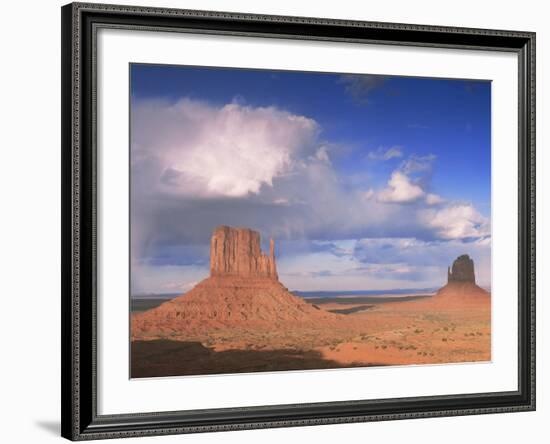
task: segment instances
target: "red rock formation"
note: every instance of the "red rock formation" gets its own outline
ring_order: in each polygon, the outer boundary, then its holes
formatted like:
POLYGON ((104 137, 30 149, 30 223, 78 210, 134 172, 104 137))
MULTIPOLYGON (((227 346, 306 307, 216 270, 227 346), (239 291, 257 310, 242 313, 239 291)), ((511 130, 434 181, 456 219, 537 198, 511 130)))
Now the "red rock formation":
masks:
POLYGON ((475 273, 473 260, 467 255, 461 255, 456 259, 448 270, 448 283, 437 292, 433 299, 434 302, 449 306, 458 306, 475 304, 480 303, 485 304, 490 302, 490 293, 475 284, 475 273))
POLYGON ((448 283, 455 282, 470 282, 475 284, 474 262, 467 254, 459 256, 453 263, 451 267, 448 268, 448 283))
POLYGON ((272 238, 270 241, 270 255, 268 256, 262 253, 260 245, 260 234, 256 231, 245 228, 233 228, 226 226, 220 226, 215 229, 211 239, 210 272, 211 276, 267 277, 273 279, 278 279, 276 268, 274 252, 274 242, 272 238))
POLYGON ((490 293, 486 290, 470 282, 452 282, 439 289, 434 298, 444 298, 449 300, 449 302, 455 302, 459 303, 466 302, 490 302, 490 293))
POLYGON ((214 231, 211 240, 211 276, 197 284, 192 290, 153 309, 132 315, 132 339, 146 339, 185 336, 210 332, 220 328, 263 328, 267 330, 291 324, 302 326, 314 325, 339 319, 339 315, 327 312, 316 307, 293 295, 278 281, 273 240, 271 240, 269 257, 261 252, 259 233, 250 229, 221 226, 214 231))

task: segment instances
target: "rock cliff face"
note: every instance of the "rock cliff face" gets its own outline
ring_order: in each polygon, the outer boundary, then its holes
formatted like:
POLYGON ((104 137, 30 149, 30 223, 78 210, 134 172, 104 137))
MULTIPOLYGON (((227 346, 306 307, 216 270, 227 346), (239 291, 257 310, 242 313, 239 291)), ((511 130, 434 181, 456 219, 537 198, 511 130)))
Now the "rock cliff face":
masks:
POLYGON ((338 322, 341 316, 318 308, 291 294, 278 280, 276 268, 274 240, 270 241, 270 255, 263 254, 260 247, 260 233, 249 229, 221 226, 216 228, 211 238, 210 276, 199 283, 190 291, 148 311, 132 315, 131 326, 132 339, 157 339, 161 338, 182 339, 211 333, 226 328, 238 329, 259 328, 268 331, 275 328, 290 328, 312 325, 326 325, 318 322, 338 322))
POLYGON ((467 254, 459 256, 453 263, 451 267, 448 268, 448 283, 455 282, 469 282, 475 284, 474 262, 467 254))
POLYGON ((216 228, 211 238, 210 272, 211 276, 266 277, 272 279, 278 279, 275 260, 273 239, 270 240, 270 251, 269 256, 261 252, 260 241, 260 234, 256 231, 245 228, 234 228, 226 226, 221 226, 216 228))
POLYGON ((440 289, 433 298, 433 302, 441 305, 460 308, 466 305, 490 304, 490 293, 475 283, 475 274, 474 261, 466 254, 458 257, 448 269, 447 278, 447 284, 440 289))

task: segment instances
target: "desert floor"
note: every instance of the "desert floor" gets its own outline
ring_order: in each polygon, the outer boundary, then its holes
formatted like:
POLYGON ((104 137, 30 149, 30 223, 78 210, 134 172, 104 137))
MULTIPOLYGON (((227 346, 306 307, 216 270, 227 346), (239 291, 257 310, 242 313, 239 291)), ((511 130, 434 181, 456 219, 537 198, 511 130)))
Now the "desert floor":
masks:
POLYGON ((268 328, 242 326, 211 330, 206 334, 131 341, 131 378, 187 375, 354 367, 491 361, 491 326, 490 303, 449 307, 433 304, 430 297, 414 298, 384 299, 384 303, 373 303, 371 298, 338 298, 310 301, 323 310, 339 313, 342 321, 335 324, 304 328, 299 325, 273 325, 268 328))

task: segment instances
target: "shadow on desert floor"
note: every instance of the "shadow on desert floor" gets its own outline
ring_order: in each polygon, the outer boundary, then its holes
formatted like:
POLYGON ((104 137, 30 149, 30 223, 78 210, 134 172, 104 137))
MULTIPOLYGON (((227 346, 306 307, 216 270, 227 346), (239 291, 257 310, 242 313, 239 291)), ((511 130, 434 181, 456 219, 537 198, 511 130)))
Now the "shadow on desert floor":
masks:
POLYGON ((199 342, 190 342, 167 340, 153 340, 149 341, 133 341, 131 345, 131 377, 134 378, 235 373, 274 371, 323 369, 349 367, 366 367, 380 364, 366 363, 343 364, 337 361, 324 359, 320 352, 312 350, 305 351, 293 349, 267 350, 233 350, 215 351, 206 347, 199 342))

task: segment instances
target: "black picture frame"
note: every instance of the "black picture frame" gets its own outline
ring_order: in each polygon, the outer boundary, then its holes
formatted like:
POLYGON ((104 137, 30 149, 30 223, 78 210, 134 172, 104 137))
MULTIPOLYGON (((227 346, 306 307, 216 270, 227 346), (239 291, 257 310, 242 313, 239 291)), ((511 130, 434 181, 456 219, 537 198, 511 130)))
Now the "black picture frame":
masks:
POLYGON ((62 6, 62 79, 62 247, 62 436, 71 440, 111 438, 276 427, 297 426, 535 410, 535 33, 525 32, 295 17, 290 17, 79 3, 62 6), (96 32, 100 27, 234 35, 431 47, 512 52, 517 55, 519 70, 519 135, 518 142, 519 176, 518 190, 519 196, 518 341, 518 391, 338 402, 108 415, 97 415, 96 342, 96 238, 97 192, 95 69, 96 32))

